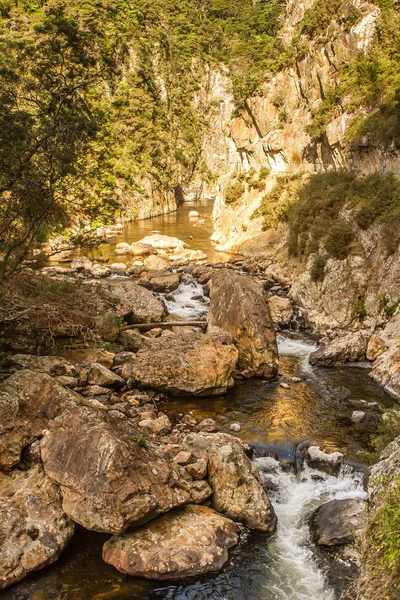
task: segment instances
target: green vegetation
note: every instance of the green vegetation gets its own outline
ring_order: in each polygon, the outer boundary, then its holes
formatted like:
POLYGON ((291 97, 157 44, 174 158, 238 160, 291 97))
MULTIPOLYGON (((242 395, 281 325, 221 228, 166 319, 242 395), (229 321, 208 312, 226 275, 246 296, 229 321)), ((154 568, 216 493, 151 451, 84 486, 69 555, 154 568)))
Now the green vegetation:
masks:
POLYGON ((325 34, 327 29, 332 21, 340 18, 340 24, 348 30, 355 24, 360 17, 360 11, 354 6, 344 0, 317 0, 310 8, 306 10, 300 25, 300 33, 312 37, 325 34))
POLYGON ((400 548, 399 543, 400 521, 400 505, 398 501, 400 493, 400 475, 395 475, 390 479, 384 476, 372 484, 380 489, 379 506, 367 523, 366 540, 362 560, 365 570, 368 584, 365 597, 369 600, 398 600, 400 593, 400 548))
POLYGON ((122 316, 116 313, 110 312, 105 315, 102 320, 99 326, 99 331, 103 339, 110 342, 113 342, 117 340, 119 335, 123 328, 126 324, 124 321, 122 316))
POLYGON ((323 281, 324 276, 325 272, 325 268, 327 260, 326 256, 324 256, 318 253, 315 257, 312 264, 310 269, 310 273, 311 279, 315 282, 323 281))
POLYGON ((229 181, 225 194, 225 201, 228 205, 239 201, 243 195, 245 190, 245 186, 242 182, 237 180, 229 181))
POLYGON ((147 438, 141 434, 140 434, 136 440, 136 443, 141 447, 145 449, 147 449, 149 445, 148 442, 147 438))
POLYGON ((390 319, 395 313, 400 305, 400 299, 395 300, 397 301, 390 302, 389 298, 385 295, 379 300, 379 313, 385 317, 386 319, 390 319))
POLYGON ((321 244, 333 258, 343 259, 350 253, 353 237, 353 230, 351 224, 343 218, 343 209, 347 209, 358 225, 364 228, 376 223, 382 226, 387 242, 387 249, 389 253, 397 249, 400 239, 400 232, 397 226, 400 215, 400 182, 391 174, 373 174, 361 177, 350 171, 315 174, 306 184, 299 188, 287 211, 290 233, 289 248, 292 255, 306 256, 318 250, 321 244))

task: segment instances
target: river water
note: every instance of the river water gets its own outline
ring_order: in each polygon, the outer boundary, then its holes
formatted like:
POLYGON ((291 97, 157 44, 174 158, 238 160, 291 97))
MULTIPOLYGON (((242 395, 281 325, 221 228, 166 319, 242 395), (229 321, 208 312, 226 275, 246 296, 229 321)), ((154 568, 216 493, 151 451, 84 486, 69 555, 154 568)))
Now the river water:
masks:
MULTIPOLYGON (((330 499, 363 498, 362 471, 349 465, 343 467, 337 478, 296 463, 296 447, 302 441, 322 446, 329 451, 342 450, 348 460, 365 463, 370 460, 370 439, 376 427, 352 423, 350 417, 358 400, 376 401, 382 408, 392 404, 388 396, 369 379, 367 368, 352 367, 327 369, 310 367, 307 358, 315 346, 313 342, 295 333, 278 336, 281 376, 302 378, 300 382, 291 382, 289 390, 280 386, 279 381, 269 382, 261 380, 237 381, 233 389, 223 396, 208 398, 165 398, 160 406, 173 420, 190 411, 199 420, 212 416, 220 425, 222 431, 229 432, 231 422, 239 422, 242 428, 238 436, 255 447, 256 463, 278 517, 278 530, 271 538, 260 532, 244 531, 239 547, 233 550, 230 562, 221 573, 185 582, 154 582, 124 576, 101 560, 101 547, 108 536, 86 531, 78 527, 72 542, 56 563, 32 575, 10 589, 0 593, 1 600, 338 600, 341 585, 335 585, 327 570, 327 563, 316 554, 310 539, 307 519, 313 510, 330 499), (288 468, 288 463, 297 464, 297 468, 288 468)), ((208 301, 194 280, 186 279, 167 302, 170 312, 190 319, 207 313, 208 301)), ((156 227, 153 220, 129 226, 122 241, 138 239, 156 227)), ((177 235, 176 227, 181 217, 187 225, 188 219, 178 211, 173 228, 168 225, 170 215, 162 217, 158 227, 162 232, 177 235)), ((346 566, 342 565, 344 570, 337 578, 346 577, 346 566)), ((101 246, 98 252, 107 252, 101 246)), ((196 243, 195 248, 205 249, 196 243)))

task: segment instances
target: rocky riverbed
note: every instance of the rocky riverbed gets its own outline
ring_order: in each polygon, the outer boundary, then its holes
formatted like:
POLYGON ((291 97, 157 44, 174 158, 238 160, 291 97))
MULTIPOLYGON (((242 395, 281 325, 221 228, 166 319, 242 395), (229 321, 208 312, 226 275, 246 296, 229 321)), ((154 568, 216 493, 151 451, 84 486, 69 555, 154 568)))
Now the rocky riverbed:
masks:
MULTIPOLYGON (((256 271, 243 261, 212 266, 178 240, 157 235, 122 249, 134 263, 117 271, 80 256, 70 267, 52 267, 39 274, 29 273, 5 294, 21 312, 8 322, 4 335, 11 352, 4 364, 0 392, 0 489, 1 535, 0 586, 8 587, 57 560, 64 549, 71 565, 80 551, 73 539, 82 539, 82 527, 93 536, 106 535, 101 553, 96 541, 96 557, 124 575, 154 580, 176 580, 203 576, 223 569, 232 553, 232 565, 258 551, 257 568, 262 570, 262 598, 306 598, 309 593, 322 600, 337 597, 344 585, 332 586, 323 574, 332 559, 327 549, 336 548, 349 569, 340 576, 343 585, 358 562, 351 545, 354 531, 363 528, 365 494, 362 484, 363 467, 348 460, 364 461, 370 438, 380 420, 379 406, 391 405, 390 399, 368 382, 367 372, 354 369, 362 391, 355 392, 349 373, 340 382, 320 368, 375 359, 376 339, 362 331, 315 345, 284 332, 308 325, 297 305, 288 296, 288 282, 267 272, 256 271), (269 394, 274 393, 276 411, 260 428, 269 394), (235 397, 245 399, 244 410, 228 410, 235 397), (293 494, 299 499, 298 512, 289 505, 293 494), (281 438, 268 438, 278 425, 281 438), (281 359, 278 363, 277 331, 279 336, 281 359), (27 286, 35 292, 26 300, 27 286), (284 400, 279 412, 279 393, 284 400)), ((214 576, 212 598, 256 598, 258 592, 244 592, 246 577, 242 573, 237 594, 231 566, 223 577, 214 576)), ((46 574, 41 587, 39 576, 15 587, 18 598, 39 598, 54 594, 46 574)), ((164 589, 148 597, 189 598, 197 583, 164 589)), ((105 589, 79 588, 81 598, 104 597, 105 589)), ((208 584, 199 583, 199 598, 209 598, 208 584)), ((77 597, 67 583, 65 598, 77 597)), ((125 598, 123 586, 112 597, 125 598)), ((13 587, 3 598, 15 598, 13 587)))

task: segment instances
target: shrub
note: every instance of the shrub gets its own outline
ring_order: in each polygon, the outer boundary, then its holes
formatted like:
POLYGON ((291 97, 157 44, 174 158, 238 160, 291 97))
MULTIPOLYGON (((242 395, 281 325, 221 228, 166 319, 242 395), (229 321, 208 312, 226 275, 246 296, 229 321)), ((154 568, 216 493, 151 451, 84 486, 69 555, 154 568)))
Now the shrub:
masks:
POLYGON ((338 220, 332 224, 328 231, 327 237, 324 242, 325 249, 335 258, 340 259, 346 258, 348 251, 349 244, 350 244, 354 237, 353 230, 349 224, 342 220, 338 220))
POLYGON ((231 204, 240 200, 244 193, 245 189, 244 184, 240 181, 231 181, 228 185, 225 195, 225 201, 227 204, 231 204))
POLYGON ((310 274, 311 278, 314 282, 323 281, 324 276, 325 272, 325 268, 327 260, 326 257, 319 254, 317 254, 314 259, 310 269, 310 274))

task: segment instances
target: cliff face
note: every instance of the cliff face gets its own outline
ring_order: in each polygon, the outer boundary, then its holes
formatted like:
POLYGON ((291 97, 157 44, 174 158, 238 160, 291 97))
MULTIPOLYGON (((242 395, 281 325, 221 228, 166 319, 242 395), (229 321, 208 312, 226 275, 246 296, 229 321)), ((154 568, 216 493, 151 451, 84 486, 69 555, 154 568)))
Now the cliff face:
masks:
MULTIPOLYGON (((229 120, 224 117, 227 124, 220 133, 227 134, 234 145, 226 144, 225 167, 218 175, 214 216, 215 220, 215 231, 214 238, 220 250, 230 250, 261 230, 261 220, 251 217, 259 206, 262 195, 270 190, 277 176, 344 168, 352 168, 364 173, 390 171, 400 175, 399 151, 394 147, 385 148, 374 145, 366 138, 356 147, 351 147, 346 139, 346 133, 353 117, 344 107, 346 102, 342 102, 326 125, 323 135, 315 142, 307 131, 314 113, 323 102, 332 89, 340 85, 344 65, 350 64, 359 54, 367 51, 371 44, 380 10, 376 5, 356 0, 353 4, 360 14, 357 22, 348 30, 341 23, 339 14, 336 21, 332 21, 326 32, 326 36, 305 41, 302 59, 295 58, 290 65, 274 74, 269 74, 256 95, 247 99, 241 109, 229 120), (259 172, 263 167, 268 168, 270 175, 261 189, 255 189, 245 183, 242 198, 233 204, 226 203, 226 192, 230 181, 252 170, 259 172)), ((287 17, 280 36, 286 46, 290 43, 305 12, 314 2, 310 0, 289 3, 287 17)), ((204 157, 212 171, 214 166, 214 156, 206 147, 204 157)), ((226 105, 230 104, 229 87, 219 89, 226 105)))

